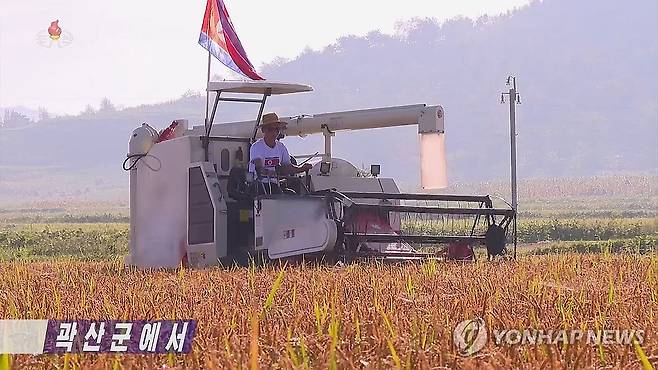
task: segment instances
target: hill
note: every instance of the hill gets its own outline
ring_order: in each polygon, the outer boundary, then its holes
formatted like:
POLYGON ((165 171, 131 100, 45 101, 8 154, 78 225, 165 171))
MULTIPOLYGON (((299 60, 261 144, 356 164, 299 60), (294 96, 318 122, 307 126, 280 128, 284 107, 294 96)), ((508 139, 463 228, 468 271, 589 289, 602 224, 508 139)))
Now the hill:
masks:
MULTIPOLYGON (((440 24, 432 18, 419 19, 403 24, 398 34, 391 36, 373 32, 364 37, 346 36, 321 51, 307 50, 293 60, 279 60, 260 69, 269 79, 309 83, 317 90, 310 94, 272 99, 267 108, 285 115, 414 103, 442 104, 445 108, 447 145, 450 180, 478 181, 508 177, 508 141, 507 106, 499 103, 507 74, 516 74, 523 103, 518 107, 519 177, 582 176, 648 171, 655 173, 658 168, 658 5, 654 0, 632 0, 621 5, 611 0, 544 0, 497 17, 483 17, 479 19, 455 18, 440 24)), ((39 181, 51 187, 64 186, 61 182, 48 182, 56 176, 85 173, 76 182, 93 189, 98 177, 113 184, 128 181, 120 169, 132 129, 145 121, 161 129, 175 118, 187 118, 196 125, 202 122, 205 97, 191 92, 173 102, 121 109, 105 104, 102 109, 74 116, 46 119, 24 129, 0 130, 0 182, 13 181, 26 169, 38 175, 29 181, 39 181)), ((381 162, 384 175, 397 177, 403 186, 412 187, 418 183, 418 155, 415 128, 407 127, 338 134, 334 147, 336 155, 350 159, 358 166, 381 162)), ((317 151, 319 138, 286 138, 293 152, 317 151)), ((225 121, 254 117, 256 112, 222 107, 219 118, 225 121)))

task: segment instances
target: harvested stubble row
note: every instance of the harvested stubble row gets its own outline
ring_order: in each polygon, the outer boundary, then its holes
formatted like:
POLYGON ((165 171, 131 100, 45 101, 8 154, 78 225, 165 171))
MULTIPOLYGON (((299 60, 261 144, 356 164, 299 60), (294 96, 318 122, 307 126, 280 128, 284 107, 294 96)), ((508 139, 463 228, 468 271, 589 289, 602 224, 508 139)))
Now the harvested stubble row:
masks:
POLYGON ((54 262, 46 263, 1 263, 0 269, 0 319, 23 319, 197 319, 199 328, 190 355, 131 355, 11 356, 12 366, 63 367, 65 363, 82 368, 231 368, 257 366, 261 368, 431 368, 532 368, 539 367, 578 368, 590 366, 639 368, 643 360, 656 363, 658 356, 658 282, 658 257, 565 255, 524 258, 519 262, 433 263, 402 265, 357 264, 344 267, 297 266, 257 268, 155 271, 126 269, 117 263, 54 262), (607 345, 597 346, 581 342, 571 345, 494 345, 492 329, 524 329, 640 329, 646 332, 642 346, 607 345), (453 330, 460 320, 482 317, 487 324, 490 338, 484 349, 470 357, 461 357, 453 343, 453 330))

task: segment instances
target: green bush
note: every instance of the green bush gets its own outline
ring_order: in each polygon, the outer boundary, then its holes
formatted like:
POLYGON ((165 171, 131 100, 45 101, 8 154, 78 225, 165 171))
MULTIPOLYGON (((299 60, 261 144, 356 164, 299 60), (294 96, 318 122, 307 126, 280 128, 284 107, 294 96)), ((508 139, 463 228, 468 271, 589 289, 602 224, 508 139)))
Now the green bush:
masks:
POLYGON ((44 225, 13 229, 0 229, 0 259, 8 260, 21 259, 52 259, 64 257, 70 257, 82 260, 106 260, 128 253, 128 225, 119 226, 102 224, 94 224, 75 227, 55 227, 48 225, 44 225))
POLYGON ((535 255, 574 253, 600 253, 623 254, 653 254, 658 253, 658 237, 654 236, 642 236, 626 239, 620 239, 600 241, 577 241, 553 243, 549 246, 534 249, 530 254, 535 255))

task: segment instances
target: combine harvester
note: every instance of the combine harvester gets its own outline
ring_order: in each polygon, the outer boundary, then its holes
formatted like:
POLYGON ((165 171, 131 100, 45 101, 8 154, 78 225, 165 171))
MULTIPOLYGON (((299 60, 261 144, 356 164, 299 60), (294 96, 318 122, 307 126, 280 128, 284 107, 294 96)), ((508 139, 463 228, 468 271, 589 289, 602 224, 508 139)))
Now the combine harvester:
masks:
POLYGON ((401 192, 393 179, 379 177, 380 167, 373 164, 369 173, 359 169, 346 160, 332 157, 332 139, 346 131, 417 124, 420 137, 421 181, 425 190, 446 187, 443 107, 422 104, 288 117, 280 118, 287 123, 286 135, 323 134, 325 151, 320 154, 296 156, 313 164, 312 170, 300 175, 276 180, 284 190, 282 194, 259 195, 257 187, 264 185, 247 171, 250 146, 261 133, 257 130, 268 96, 313 91, 308 85, 255 81, 208 82, 208 91, 214 94, 214 104, 205 125, 188 128, 186 120, 177 120, 161 134, 145 123, 133 131, 124 168, 130 171, 130 253, 125 263, 141 267, 175 267, 183 263, 195 267, 237 263, 243 265, 251 261, 308 258, 348 262, 367 259, 390 261, 428 259, 474 259, 473 246, 484 245, 490 257, 507 254, 506 241, 515 231, 510 225, 517 215, 512 207, 494 208, 491 196, 469 195, 405 194, 401 192), (251 102, 259 105, 256 121, 213 123, 219 102, 251 102))

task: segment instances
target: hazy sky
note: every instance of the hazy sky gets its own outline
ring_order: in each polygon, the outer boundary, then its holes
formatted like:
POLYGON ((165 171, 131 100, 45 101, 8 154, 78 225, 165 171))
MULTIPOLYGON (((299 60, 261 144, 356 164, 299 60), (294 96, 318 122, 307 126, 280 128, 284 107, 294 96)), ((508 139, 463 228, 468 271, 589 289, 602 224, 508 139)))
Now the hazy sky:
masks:
MULTIPOLYGON (((96 107, 103 97, 108 97, 116 104, 128 106, 176 98, 189 89, 204 90, 207 54, 197 42, 206 0, 175 1, 135 0, 115 0, 108 2, 81 0, 2 0, 0 16, 0 107, 22 105, 34 108, 42 106, 55 113, 78 113, 89 103, 96 107), (46 30, 55 18, 64 32, 59 42, 50 42, 46 30)), ((291 58, 299 54, 306 46, 319 49, 333 42, 340 36, 350 34, 363 35, 372 30, 393 34, 397 22, 416 17, 432 17, 442 20, 459 15, 475 18, 483 14, 495 14, 526 4, 529 0, 462 0, 456 1, 422 0, 387 1, 377 0, 343 0, 323 1, 301 0, 224 0, 239 36, 251 60, 257 67, 280 56, 291 58)), ((212 72, 228 75, 227 69, 217 62, 212 72)))

